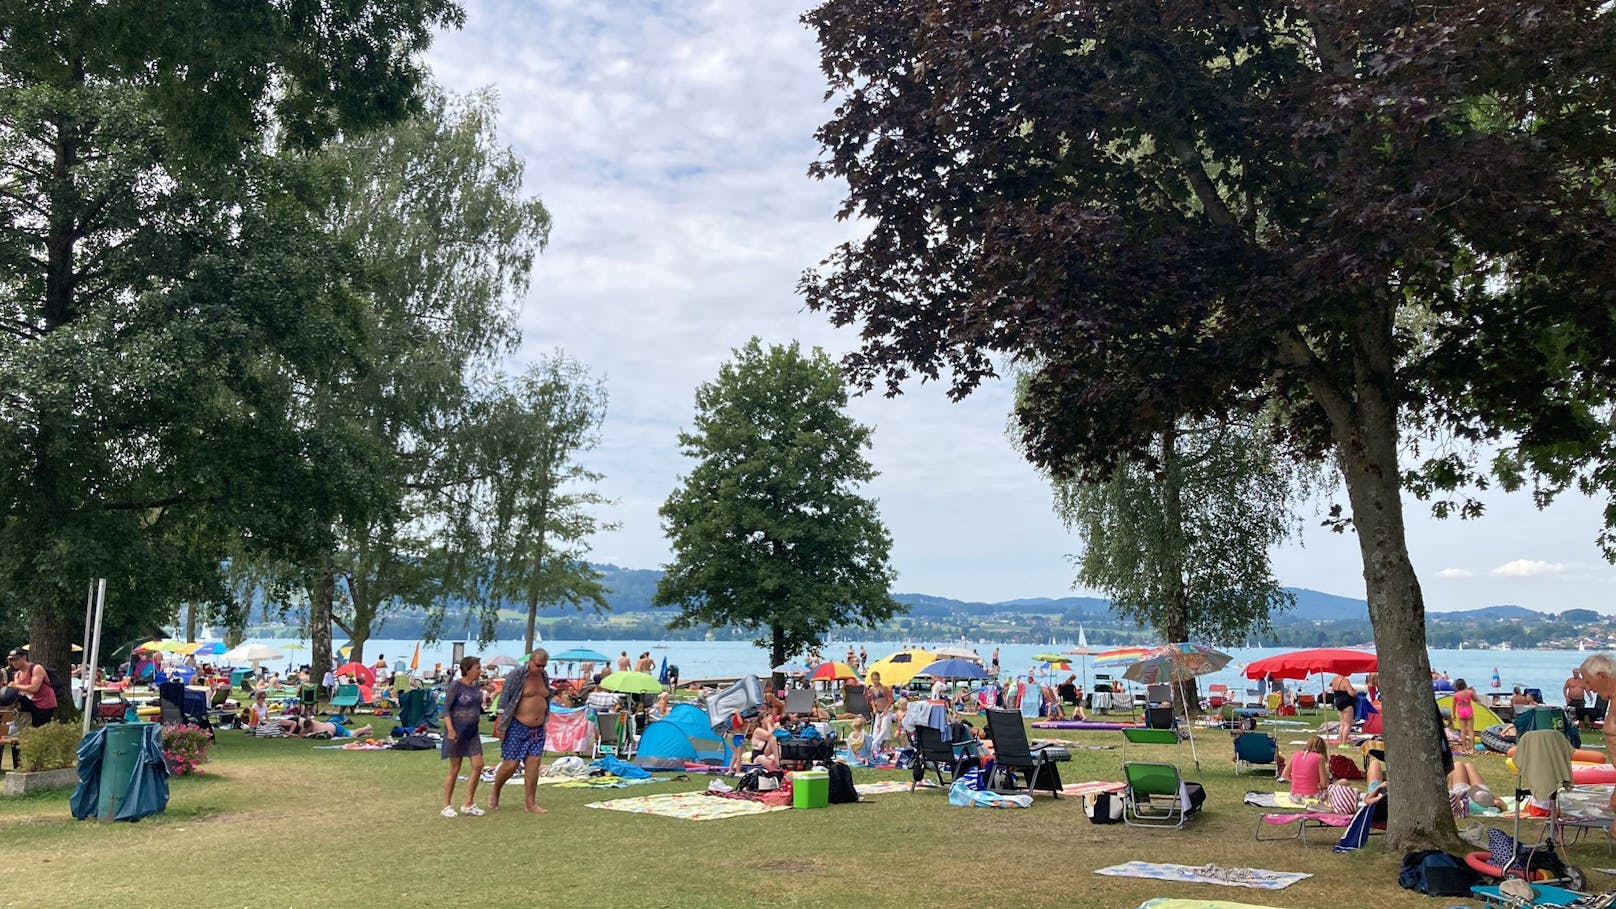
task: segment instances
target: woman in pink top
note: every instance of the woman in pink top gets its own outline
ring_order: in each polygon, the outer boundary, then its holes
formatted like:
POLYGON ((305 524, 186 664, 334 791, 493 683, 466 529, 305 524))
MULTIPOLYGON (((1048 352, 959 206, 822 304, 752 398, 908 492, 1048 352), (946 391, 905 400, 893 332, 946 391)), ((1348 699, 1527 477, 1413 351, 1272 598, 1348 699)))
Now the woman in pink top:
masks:
POLYGON ((1286 773, 1291 783, 1290 794, 1294 799, 1318 798, 1328 785, 1328 772, 1327 745, 1321 737, 1312 736, 1303 751, 1295 753, 1286 767, 1286 773))

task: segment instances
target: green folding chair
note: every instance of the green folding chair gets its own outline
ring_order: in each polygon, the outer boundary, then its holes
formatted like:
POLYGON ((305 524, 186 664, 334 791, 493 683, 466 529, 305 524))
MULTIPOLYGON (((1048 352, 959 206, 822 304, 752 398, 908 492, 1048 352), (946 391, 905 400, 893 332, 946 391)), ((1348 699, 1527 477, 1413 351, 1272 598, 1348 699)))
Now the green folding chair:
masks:
POLYGON ((359 704, 361 695, 360 686, 356 684, 343 684, 338 686, 336 694, 331 698, 330 703, 331 709, 343 712, 347 712, 355 708, 359 704))

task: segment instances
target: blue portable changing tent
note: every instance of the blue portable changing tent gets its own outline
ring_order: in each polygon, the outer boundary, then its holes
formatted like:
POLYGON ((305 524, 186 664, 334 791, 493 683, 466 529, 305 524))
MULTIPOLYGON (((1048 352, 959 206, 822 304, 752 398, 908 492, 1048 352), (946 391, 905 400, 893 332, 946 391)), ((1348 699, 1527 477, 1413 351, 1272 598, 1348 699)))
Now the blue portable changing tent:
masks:
POLYGON ((635 762, 641 767, 657 769, 682 769, 685 762, 727 765, 732 752, 727 741, 713 733, 706 712, 693 704, 680 704, 673 707, 665 718, 648 724, 639 742, 635 762))

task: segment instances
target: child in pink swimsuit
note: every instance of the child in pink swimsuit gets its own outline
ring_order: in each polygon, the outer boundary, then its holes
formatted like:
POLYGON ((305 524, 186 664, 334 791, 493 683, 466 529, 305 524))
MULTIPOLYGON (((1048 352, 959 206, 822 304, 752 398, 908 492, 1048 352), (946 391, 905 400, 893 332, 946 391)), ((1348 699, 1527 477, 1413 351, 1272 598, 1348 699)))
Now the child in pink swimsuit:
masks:
POLYGON ((1474 706, 1475 692, 1467 686, 1463 678, 1457 680, 1453 697, 1454 717, 1460 733, 1460 748, 1467 753, 1474 751, 1474 706))

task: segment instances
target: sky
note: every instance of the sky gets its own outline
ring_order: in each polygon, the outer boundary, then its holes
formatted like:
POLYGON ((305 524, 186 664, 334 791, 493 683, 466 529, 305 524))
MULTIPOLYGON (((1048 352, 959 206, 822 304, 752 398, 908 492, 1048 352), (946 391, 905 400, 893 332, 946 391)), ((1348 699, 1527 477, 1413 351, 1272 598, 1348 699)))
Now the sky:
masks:
MULTIPOLYGON (((440 84, 457 93, 493 86, 502 101, 501 138, 526 160, 527 191, 543 199, 555 222, 522 307, 523 345, 511 369, 560 348, 604 379, 610 398, 601 444, 585 462, 606 475, 599 490, 615 501, 600 516, 621 528, 593 539, 591 559, 631 568, 659 568, 671 558, 657 511, 691 465, 677 449, 676 434, 690 424, 696 390, 754 334, 769 344, 799 341, 839 356, 856 345, 856 334, 806 310, 795 289, 799 276, 859 229, 834 217, 845 187, 805 175, 819 151, 812 134, 831 115, 814 35, 797 21, 804 8, 745 0, 579 3, 544 0, 466 0, 466 27, 440 35, 426 58, 440 84)), ((961 403, 949 403, 942 386, 914 384, 896 399, 874 394, 853 399, 849 412, 875 430, 870 458, 881 474, 864 492, 877 500, 893 541, 894 590, 984 601, 1094 593, 1074 586, 1071 558, 1082 546, 1052 512, 1049 488, 1008 440, 1009 389, 990 383, 961 403)), ((1448 611, 1509 602, 1550 612, 1576 607, 1616 613, 1616 574, 1595 545, 1602 504, 1572 496, 1539 513, 1526 495, 1494 495, 1478 521, 1434 520, 1420 502, 1408 502, 1408 538, 1429 608, 1448 611)), ((1273 554, 1281 583, 1361 598, 1364 584, 1356 538, 1321 529, 1317 506, 1308 506, 1300 538, 1273 554)))

